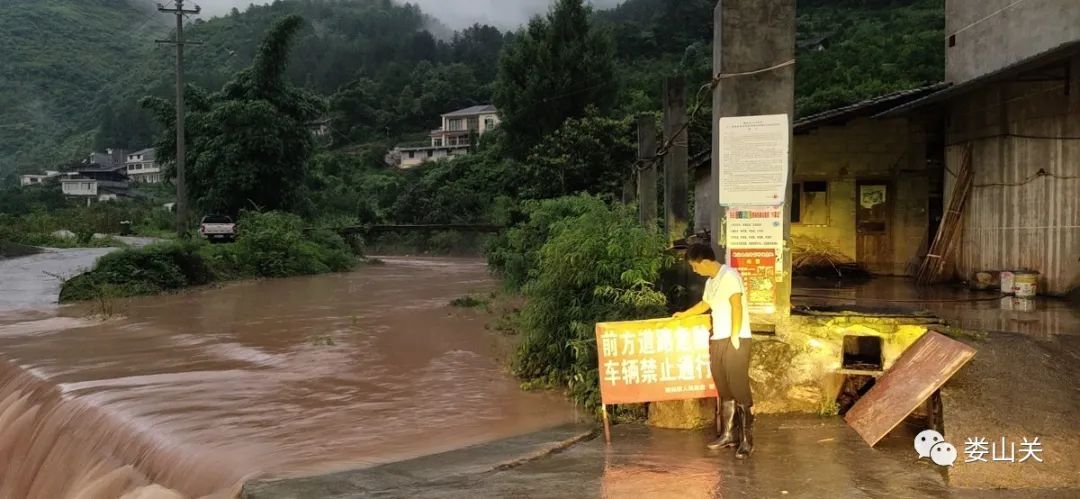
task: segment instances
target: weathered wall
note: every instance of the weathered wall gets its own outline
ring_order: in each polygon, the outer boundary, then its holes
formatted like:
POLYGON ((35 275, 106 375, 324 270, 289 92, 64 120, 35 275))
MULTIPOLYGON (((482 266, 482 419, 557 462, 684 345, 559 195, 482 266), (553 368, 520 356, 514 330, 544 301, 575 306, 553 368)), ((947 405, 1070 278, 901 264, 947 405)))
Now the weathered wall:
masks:
MULTIPOLYGON (((1000 83, 957 100, 950 105, 946 161, 950 171, 956 172, 961 164, 963 146, 969 142, 973 144, 974 185, 965 211, 961 242, 955 260, 959 277, 969 277, 974 271, 1030 268, 1040 272, 1039 290, 1061 295, 1080 285, 1080 161, 1080 86, 1074 80, 1067 96, 1065 81, 1000 83), (1053 175, 1039 176, 1040 170, 1053 175)), ((1080 55, 1071 61, 1073 75, 1080 74, 1080 55)), ((946 195, 951 194, 953 176, 946 172, 946 195)))
POLYGON ((1000 69, 1068 42, 1080 39, 1080 2, 1074 0, 946 0, 946 36, 945 45, 947 81, 959 83, 1000 69), (948 41, 950 35, 955 35, 955 46, 950 47, 948 41))
POLYGON ((792 235, 821 239, 852 259, 856 259, 856 186, 859 179, 889 180, 892 184, 890 235, 892 242, 892 256, 887 264, 870 270, 880 274, 907 275, 909 263, 916 258, 927 231, 927 181, 925 135, 921 128, 902 118, 883 120, 861 118, 842 126, 823 127, 795 137, 795 166, 794 181, 821 180, 828 181, 829 212, 828 223, 823 225, 792 224, 792 235))
POLYGON ((919 318, 881 318, 839 315, 835 316, 792 316, 784 323, 777 326, 777 335, 772 337, 755 335, 750 369, 751 387, 753 391, 755 413, 813 412, 830 413, 836 410, 835 402, 846 376, 840 372, 842 367, 843 341, 844 336, 876 336, 882 339, 883 370, 888 370, 910 345, 923 335, 934 320, 919 318))

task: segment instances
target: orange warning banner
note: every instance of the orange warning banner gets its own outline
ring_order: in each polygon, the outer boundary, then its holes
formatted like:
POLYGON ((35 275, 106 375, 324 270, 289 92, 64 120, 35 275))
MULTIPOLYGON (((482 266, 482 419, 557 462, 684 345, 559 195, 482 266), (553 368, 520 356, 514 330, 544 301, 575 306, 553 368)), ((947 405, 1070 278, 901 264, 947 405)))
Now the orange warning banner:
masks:
POLYGON ((717 394, 710 370, 709 356, 710 316, 706 314, 687 317, 601 323, 596 324, 597 348, 602 404, 620 404, 713 397, 717 394))

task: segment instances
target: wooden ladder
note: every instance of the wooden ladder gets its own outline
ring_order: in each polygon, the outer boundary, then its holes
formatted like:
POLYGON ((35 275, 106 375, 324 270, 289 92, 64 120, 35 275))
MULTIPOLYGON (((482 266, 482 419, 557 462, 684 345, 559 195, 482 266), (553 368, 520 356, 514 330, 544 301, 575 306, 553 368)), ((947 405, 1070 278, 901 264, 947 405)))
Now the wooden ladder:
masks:
POLYGON ((934 239, 916 275, 917 283, 921 285, 931 284, 942 281, 946 264, 952 253, 956 244, 957 235, 961 229, 963 212, 972 187, 974 175, 972 167, 972 144, 968 143, 964 149, 960 169, 956 174, 956 181, 953 187, 948 207, 943 216, 934 239))

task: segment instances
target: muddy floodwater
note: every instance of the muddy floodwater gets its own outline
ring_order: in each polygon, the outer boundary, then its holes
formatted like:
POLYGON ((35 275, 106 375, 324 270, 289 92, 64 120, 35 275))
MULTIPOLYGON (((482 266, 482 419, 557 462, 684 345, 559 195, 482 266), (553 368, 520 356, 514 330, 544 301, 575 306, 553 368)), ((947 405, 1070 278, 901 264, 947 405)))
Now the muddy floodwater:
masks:
MULTIPOLYGON (((310 475, 389 462, 539 430, 576 420, 575 410, 556 393, 525 393, 497 359, 502 347, 496 333, 484 329, 490 318, 483 310, 451 307, 449 301, 467 294, 484 294, 496 288, 482 261, 471 259, 384 258, 385 265, 365 266, 354 273, 240 283, 175 295, 135 299, 123 304, 123 317, 103 322, 85 319, 78 307, 35 306, 30 296, 4 298, 21 310, 0 312, 0 492, 0 498, 129 497, 230 496, 246 478, 310 475)), ((35 276, 10 276, 28 290, 35 276)))

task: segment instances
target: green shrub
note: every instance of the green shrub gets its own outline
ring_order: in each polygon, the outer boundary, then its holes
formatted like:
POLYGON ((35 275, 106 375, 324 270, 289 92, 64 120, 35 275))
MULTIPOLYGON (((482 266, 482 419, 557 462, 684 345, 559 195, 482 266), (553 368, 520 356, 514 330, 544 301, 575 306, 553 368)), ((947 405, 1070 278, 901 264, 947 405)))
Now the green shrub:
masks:
POLYGON ((122 297, 153 294, 211 282, 215 278, 197 251, 198 245, 187 243, 163 243, 138 249, 126 249, 106 255, 99 260, 93 270, 66 281, 61 289, 60 300, 64 302, 97 299, 107 289, 112 296, 122 297))
POLYGON ((511 289, 519 289, 535 276, 539 261, 539 250, 549 238, 552 225, 556 222, 568 218, 576 217, 590 211, 606 209, 604 202, 598 198, 586 195, 579 195, 539 201, 525 201, 522 206, 526 220, 492 239, 487 248, 488 264, 504 281, 511 289))
POLYGON ((355 265, 355 250, 336 232, 326 229, 311 230, 307 235, 308 241, 318 247, 318 259, 332 271, 337 272, 347 271, 355 265))
MULTIPOLYGON (((594 323, 665 316, 667 299, 655 286, 662 271, 675 262, 667 251, 664 236, 640 227, 633 209, 620 205, 610 207, 592 197, 580 196, 546 202, 546 209, 534 210, 537 219, 559 212, 582 212, 578 215, 549 222, 549 236, 536 252, 536 266, 524 288, 527 301, 522 313, 525 337, 518 350, 514 365, 515 373, 531 384, 564 385, 574 400, 591 411, 600 405, 594 323)), ((537 220, 528 236, 539 237, 541 226, 537 220)), ((536 241, 528 239, 530 247, 536 241)))
POLYGON ((473 308, 488 305, 488 301, 471 296, 464 296, 451 300, 450 305, 455 307, 468 308, 473 308))
POLYGON ((237 248, 244 258, 247 274, 263 277, 278 277, 316 274, 331 271, 344 271, 352 267, 355 260, 348 246, 340 236, 328 230, 314 230, 309 234, 310 240, 305 240, 303 221, 297 216, 281 212, 246 213, 238 224, 237 248))
POLYGON ((243 255, 235 244, 207 244, 199 247, 198 253, 215 279, 222 281, 240 279, 249 276, 243 255))
POLYGON ((203 242, 168 242, 137 249, 127 249, 101 257, 93 270, 66 281, 61 291, 61 302, 99 299, 103 296, 118 297, 154 294, 217 281, 253 277, 279 277, 349 270, 356 262, 349 247, 341 237, 329 230, 315 230, 305 235, 301 219, 293 215, 271 212, 246 214, 241 220, 237 242, 232 244, 207 244, 203 242))
POLYGON ((175 219, 175 215, 166 209, 160 208, 155 208, 150 210, 143 216, 133 223, 132 231, 136 235, 150 237, 160 237, 169 235, 174 231, 175 219))

